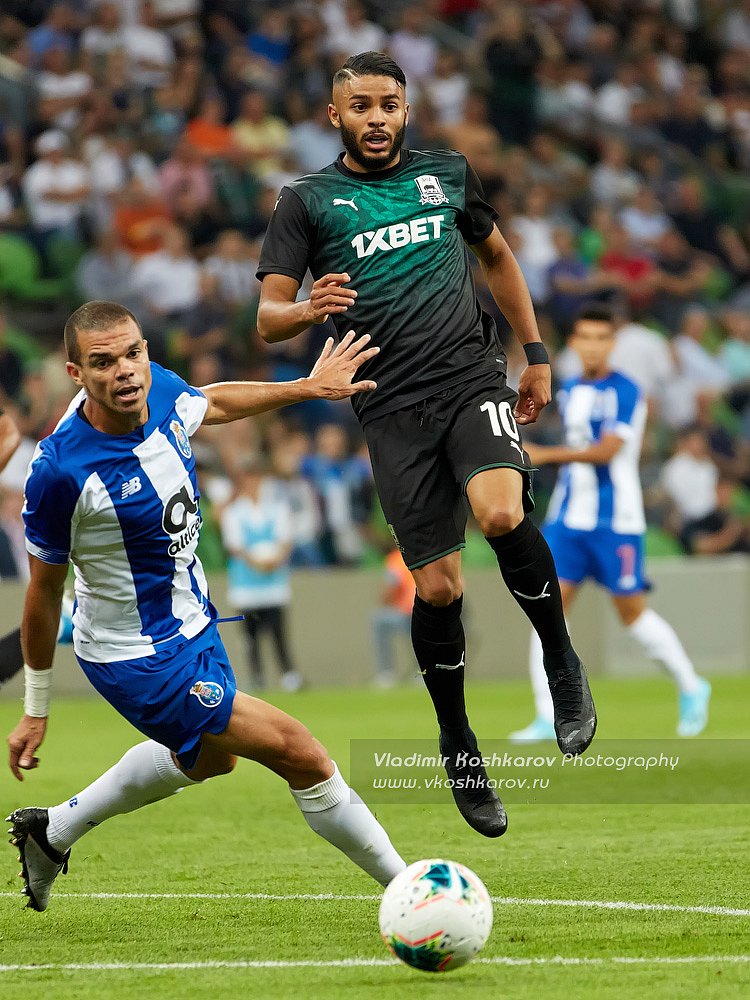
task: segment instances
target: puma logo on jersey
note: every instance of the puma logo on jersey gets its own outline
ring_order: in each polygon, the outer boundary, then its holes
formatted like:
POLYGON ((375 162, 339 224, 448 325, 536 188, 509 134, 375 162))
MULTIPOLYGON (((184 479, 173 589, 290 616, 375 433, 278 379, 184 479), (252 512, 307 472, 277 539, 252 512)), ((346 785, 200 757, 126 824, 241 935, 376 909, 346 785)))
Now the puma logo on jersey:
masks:
POLYGON ((348 200, 341 198, 335 198, 332 203, 334 207, 337 206, 349 206, 357 212, 358 212, 358 208, 355 203, 354 199, 348 200))
POLYGON ((142 484, 139 476, 134 476, 132 479, 122 482, 121 495, 121 499, 125 499, 130 496, 140 492, 142 488, 142 484))
POLYGON ((372 255, 377 251, 387 251, 400 248, 410 244, 414 244, 440 238, 441 232, 441 225, 445 219, 445 215, 432 216, 414 219, 407 223, 399 223, 381 228, 376 231, 369 231, 356 235, 351 243, 356 252, 358 258, 364 258, 372 255))

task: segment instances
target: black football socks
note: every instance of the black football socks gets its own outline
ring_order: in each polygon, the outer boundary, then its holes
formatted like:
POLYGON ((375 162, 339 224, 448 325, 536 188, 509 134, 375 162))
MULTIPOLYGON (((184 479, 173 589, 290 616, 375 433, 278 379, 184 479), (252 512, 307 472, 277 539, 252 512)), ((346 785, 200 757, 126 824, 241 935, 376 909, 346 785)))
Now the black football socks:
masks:
POLYGON ((416 594, 412 616, 411 633, 414 650, 424 681, 433 703, 441 730, 453 731, 464 730, 468 727, 464 696, 464 668, 465 640, 461 617, 463 597, 458 598, 445 607, 432 606, 416 594))
POLYGON ((551 678, 578 658, 572 652, 570 639, 565 621, 558 578, 552 555, 546 540, 527 515, 523 521, 507 534, 486 539, 496 554, 502 576, 509 590, 539 635, 544 652, 545 668, 551 678))
POLYGON ((507 830, 507 816, 496 791, 488 786, 488 778, 480 757, 475 736, 468 723, 464 697, 464 662, 465 640, 461 620, 462 596, 445 607, 434 607, 416 595, 412 618, 412 639, 417 659, 427 688, 433 702, 440 727, 439 747, 451 785, 452 794, 462 816, 473 829, 487 837, 497 838, 507 830))

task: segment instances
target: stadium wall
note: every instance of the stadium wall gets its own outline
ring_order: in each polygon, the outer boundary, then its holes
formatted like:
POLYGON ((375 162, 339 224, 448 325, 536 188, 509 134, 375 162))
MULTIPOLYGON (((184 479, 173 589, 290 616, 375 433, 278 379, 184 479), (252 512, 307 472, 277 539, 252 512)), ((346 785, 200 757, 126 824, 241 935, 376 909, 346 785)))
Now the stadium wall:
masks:
MULTIPOLYGON (((701 673, 735 673, 750 670, 750 559, 741 556, 710 559, 661 559, 649 568, 654 587, 651 604, 674 625, 701 673)), ((289 615, 292 645, 300 671, 313 686, 368 684, 374 673, 370 619, 382 585, 380 573, 336 570, 321 572, 301 571, 294 575, 294 599, 289 615)), ((528 625, 495 572, 482 570, 466 573, 468 672, 473 679, 524 678, 527 669, 528 625)), ((571 614, 571 628, 590 674, 641 675, 653 669, 618 623, 607 596, 590 585, 583 590, 571 614)), ((60 647, 56 661, 55 690, 59 693, 93 693, 74 659, 70 647, 60 647)), ((0 587, 0 635, 11 630, 19 620, 25 587, 5 582, 0 587)), ((247 671, 241 623, 230 623, 220 626, 241 686, 246 686, 247 671)), ((222 614, 230 614, 223 574, 210 579, 212 598, 222 614)), ((398 637, 398 667, 404 679, 414 673, 408 639, 398 637)), ((0 698, 20 698, 21 682, 19 676, 0 689, 0 698)), ((272 649, 264 647, 267 678, 274 683, 276 675, 272 649)))

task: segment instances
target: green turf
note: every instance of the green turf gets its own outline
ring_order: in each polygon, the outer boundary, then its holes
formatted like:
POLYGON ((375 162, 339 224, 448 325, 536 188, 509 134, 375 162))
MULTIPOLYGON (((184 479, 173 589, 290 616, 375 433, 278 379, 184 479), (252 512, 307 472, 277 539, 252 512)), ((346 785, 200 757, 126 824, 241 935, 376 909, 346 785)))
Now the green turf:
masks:
MULTIPOLYGON (((635 958, 750 955, 750 918, 670 912, 642 912, 497 903, 494 930, 482 956, 602 958, 598 966, 496 966, 478 963, 442 977, 418 973, 401 966, 340 968, 0 972, 1 995, 44 1000, 157 997, 178 1000, 209 996, 293 997, 368 1000, 454 996, 552 1000, 561 996, 613 1000, 750 996, 750 964, 614 964, 612 956, 635 958)), ((494 896, 542 899, 605 900, 741 907, 748 905, 748 805, 568 805, 518 804, 510 808, 510 830, 501 841, 489 842, 470 831, 450 805, 407 805, 391 802, 376 806, 377 814, 408 861, 431 856, 453 857, 476 869, 494 896)), ((281 781, 254 765, 242 764, 234 774, 100 827, 74 848, 70 874, 58 884, 66 892, 320 893, 371 894, 378 888, 308 830, 281 781)), ((377 901, 73 899, 57 896, 43 915, 23 909, 21 898, 0 898, 0 964, 85 963, 389 958, 377 932, 377 901)), ((135 733, 98 699, 56 702, 40 769, 18 786, 9 775, 1 782, 3 816, 15 806, 59 802, 93 779, 135 741, 135 733)), ((346 769, 350 739, 433 738, 434 726, 425 692, 410 687, 390 692, 314 691, 272 699, 304 720, 346 769)), ((673 737, 675 719, 674 693, 666 680, 596 682, 601 739, 673 737)), ((470 713, 480 738, 492 740, 528 721, 529 695, 525 684, 470 686, 470 713)), ((750 678, 716 678, 709 737, 743 740, 749 736, 750 678)), ((0 892, 18 888, 11 848, 6 849, 0 892)), ((17 708, 0 702, 0 724, 7 732, 15 722, 17 708)))

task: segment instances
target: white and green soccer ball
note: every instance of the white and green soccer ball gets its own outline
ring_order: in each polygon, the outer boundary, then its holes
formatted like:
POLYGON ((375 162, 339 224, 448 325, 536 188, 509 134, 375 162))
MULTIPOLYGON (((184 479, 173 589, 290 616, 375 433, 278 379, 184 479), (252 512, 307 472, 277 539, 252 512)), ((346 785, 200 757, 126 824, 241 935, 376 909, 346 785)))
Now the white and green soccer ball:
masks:
POLYGON ((386 889, 380 905, 379 918, 380 932, 387 946, 396 957, 413 968, 429 972, 441 972, 459 968, 471 960, 484 945, 491 931, 493 916, 492 905, 486 887, 475 873, 457 862, 438 859, 429 859, 413 863, 393 879, 386 889))

